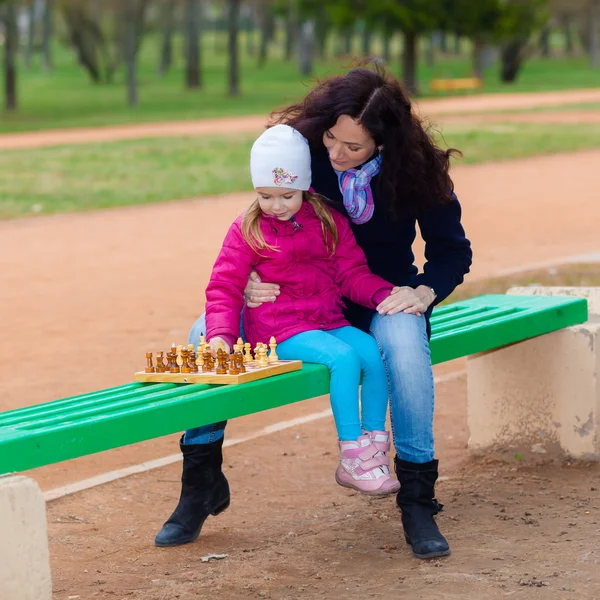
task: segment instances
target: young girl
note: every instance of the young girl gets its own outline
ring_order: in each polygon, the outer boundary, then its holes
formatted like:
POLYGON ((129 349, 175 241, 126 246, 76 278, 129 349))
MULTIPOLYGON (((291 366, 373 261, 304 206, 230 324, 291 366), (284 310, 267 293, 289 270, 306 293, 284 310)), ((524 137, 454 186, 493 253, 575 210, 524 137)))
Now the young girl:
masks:
POLYGON ((386 453, 390 448, 389 433, 384 430, 388 398, 388 382, 379 349, 373 337, 350 326, 343 315, 343 296, 374 310, 392 291, 394 286, 371 272, 345 218, 335 210, 330 210, 318 196, 309 192, 311 181, 311 157, 307 141, 299 132, 287 125, 277 125, 264 132, 252 146, 250 171, 258 199, 230 227, 212 273, 206 292, 207 338, 213 352, 222 344, 228 352, 240 333, 240 316, 244 303, 243 291, 251 271, 255 270, 264 281, 277 281, 281 287, 276 301, 243 311, 243 328, 246 339, 254 347, 257 342, 267 342, 272 335, 277 338, 279 359, 295 359, 326 365, 331 372, 330 397, 339 439, 340 461, 335 476, 339 484, 369 495, 385 495, 397 492, 400 483, 391 476, 386 453), (362 416, 359 412, 358 396, 362 372, 362 416))

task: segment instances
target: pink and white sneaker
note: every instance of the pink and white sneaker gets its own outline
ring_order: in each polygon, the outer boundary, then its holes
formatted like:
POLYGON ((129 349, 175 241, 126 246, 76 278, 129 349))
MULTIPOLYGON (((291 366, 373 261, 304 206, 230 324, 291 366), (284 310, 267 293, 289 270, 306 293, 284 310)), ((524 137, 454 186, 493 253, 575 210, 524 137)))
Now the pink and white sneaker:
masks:
POLYGON ((373 444, 377 450, 376 456, 382 456, 386 458, 386 464, 382 465, 381 467, 387 475, 391 475, 390 463, 386 453, 389 452, 391 446, 390 441, 390 436, 389 432, 385 431, 373 430, 375 431, 369 432, 363 431, 363 434, 369 436, 373 444))
POLYGON ((400 486, 398 481, 390 475, 388 458, 377 448, 368 434, 359 437, 357 441, 340 441, 340 462, 335 475, 336 481, 339 485, 353 489, 365 495, 378 496, 385 496, 397 492, 400 486))

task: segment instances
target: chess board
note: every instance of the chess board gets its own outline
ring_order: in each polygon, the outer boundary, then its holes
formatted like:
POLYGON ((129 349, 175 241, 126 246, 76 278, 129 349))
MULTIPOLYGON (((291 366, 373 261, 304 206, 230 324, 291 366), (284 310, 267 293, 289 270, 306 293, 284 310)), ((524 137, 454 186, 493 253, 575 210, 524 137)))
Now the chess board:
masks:
POLYGON ((245 383, 299 370, 302 368, 302 361, 297 360, 287 361, 282 360, 272 363, 265 367, 260 367, 252 363, 243 364, 246 368, 246 372, 235 375, 225 374, 216 374, 214 370, 210 372, 186 373, 147 373, 143 371, 134 373, 134 381, 139 382, 154 382, 188 384, 192 383, 197 384, 238 384, 245 383))

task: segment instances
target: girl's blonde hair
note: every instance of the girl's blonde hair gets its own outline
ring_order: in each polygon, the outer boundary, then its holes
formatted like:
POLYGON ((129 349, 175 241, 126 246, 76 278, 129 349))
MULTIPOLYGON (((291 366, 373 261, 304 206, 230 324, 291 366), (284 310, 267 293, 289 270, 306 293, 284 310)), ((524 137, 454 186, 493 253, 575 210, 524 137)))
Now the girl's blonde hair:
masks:
MULTIPOLYGON (((321 222, 324 242, 333 256, 339 239, 338 235, 338 231, 329 208, 326 203, 324 197, 304 190, 303 195, 303 201, 309 201, 321 222)), ((244 238, 253 249, 258 252, 263 249, 279 251, 276 247, 267 244, 262 233, 261 226, 261 221, 262 213, 258 199, 256 199, 244 215, 241 226, 242 234, 244 238)))

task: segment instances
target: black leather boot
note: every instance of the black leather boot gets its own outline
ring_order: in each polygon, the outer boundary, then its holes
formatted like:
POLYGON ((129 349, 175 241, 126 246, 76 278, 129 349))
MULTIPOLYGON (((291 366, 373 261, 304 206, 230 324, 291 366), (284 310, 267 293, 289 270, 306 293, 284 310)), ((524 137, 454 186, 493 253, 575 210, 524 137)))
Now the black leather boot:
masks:
POLYGON ((397 503, 402 512, 402 522, 407 543, 412 546, 413 556, 423 559, 449 555, 450 549, 447 541, 440 532, 433 517, 444 507, 434 497, 434 491, 435 483, 438 477, 438 461, 434 460, 421 464, 404 461, 395 456, 395 470, 401 486, 397 496, 397 503))
POLYGON ((222 465, 222 452, 223 438, 209 444, 183 444, 183 436, 180 442, 180 447, 183 454, 182 488, 179 503, 175 510, 155 538, 155 545, 162 547, 180 545, 194 541, 199 535, 204 522, 209 515, 217 515, 226 509, 230 502, 230 493, 228 483, 221 469, 222 465))

